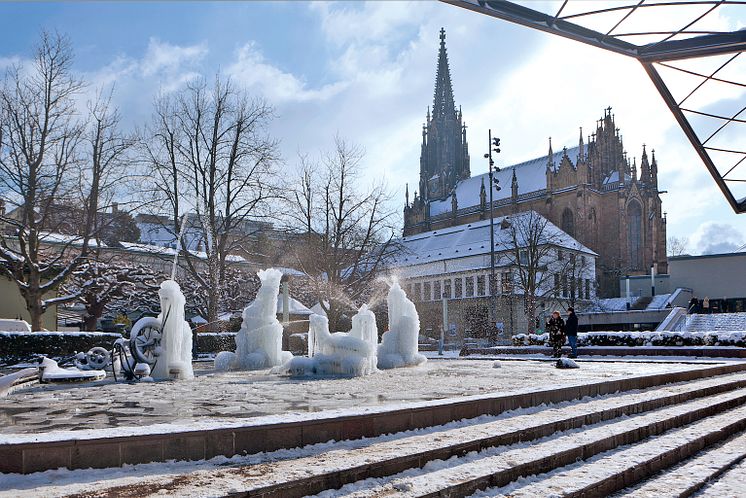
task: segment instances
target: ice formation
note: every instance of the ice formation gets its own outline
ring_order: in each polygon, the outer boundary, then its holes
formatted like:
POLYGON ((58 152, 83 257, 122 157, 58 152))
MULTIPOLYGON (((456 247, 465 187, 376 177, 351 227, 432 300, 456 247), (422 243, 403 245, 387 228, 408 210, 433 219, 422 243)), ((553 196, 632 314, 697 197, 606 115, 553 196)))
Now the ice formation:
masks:
POLYGON ((256 370, 278 366, 292 359, 292 354, 282 349, 283 326, 276 317, 278 296, 282 272, 273 268, 257 272, 261 285, 255 300, 244 309, 242 325, 236 336, 236 352, 221 352, 216 356, 214 364, 217 370, 256 370))
POLYGON ((159 292, 161 311, 158 317, 161 327, 161 338, 160 353, 152 372, 152 377, 157 380, 168 379, 190 379, 194 378, 192 366, 192 332, 190 326, 184 319, 184 312, 185 298, 177 282, 173 280, 166 280, 161 283, 159 292))
POLYGON ((327 317, 315 314, 310 316, 308 339, 308 358, 300 357, 293 358, 279 370, 294 375, 341 375, 360 376, 367 375, 376 371, 377 360, 376 355, 378 335, 374 312, 368 309, 367 305, 363 305, 352 319, 352 328, 349 333, 340 332, 330 333, 327 317))
POLYGON ((414 305, 406 296, 404 291, 396 280, 391 287, 387 296, 389 320, 389 330, 384 333, 381 343, 378 347, 378 368, 385 369, 418 365, 425 362, 426 358, 418 353, 419 317, 414 305))

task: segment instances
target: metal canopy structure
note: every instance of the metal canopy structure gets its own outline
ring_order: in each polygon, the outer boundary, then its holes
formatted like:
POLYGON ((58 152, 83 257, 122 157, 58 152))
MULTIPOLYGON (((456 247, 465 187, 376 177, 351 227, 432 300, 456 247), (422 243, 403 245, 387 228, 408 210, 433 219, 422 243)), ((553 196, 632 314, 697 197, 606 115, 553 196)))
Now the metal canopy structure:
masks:
POLYGON ((746 57, 738 57, 746 48, 746 29, 730 30, 721 14, 746 14, 746 1, 726 0, 676 1, 650 0, 603 2, 591 2, 580 0, 563 0, 543 2, 524 2, 532 7, 503 0, 440 0, 447 3, 487 15, 577 41, 636 59, 640 62, 736 214, 746 212, 746 57))

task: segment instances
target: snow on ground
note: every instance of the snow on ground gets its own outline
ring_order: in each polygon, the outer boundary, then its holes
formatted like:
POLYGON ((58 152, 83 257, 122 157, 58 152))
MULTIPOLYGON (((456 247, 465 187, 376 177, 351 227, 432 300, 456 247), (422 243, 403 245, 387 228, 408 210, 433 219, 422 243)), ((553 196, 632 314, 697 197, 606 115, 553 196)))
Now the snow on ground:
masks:
POLYGON ((668 362, 581 362, 581 369, 557 370, 551 362, 528 361, 504 362, 501 369, 492 368, 493 360, 456 360, 428 362, 416 367, 381 371, 369 376, 353 378, 326 377, 292 378, 270 375, 265 371, 215 373, 209 364, 195 364, 195 379, 190 381, 143 383, 115 383, 111 380, 73 385, 38 385, 20 390, 0 400, 0 442, 7 440, 6 435, 128 427, 140 432, 147 426, 158 424, 192 425, 196 422, 212 423, 215 419, 232 420, 234 424, 245 423, 247 419, 266 415, 301 414, 337 409, 363 410, 378 407, 388 408, 400 404, 520 391, 528 391, 633 376, 710 367, 712 362, 698 365, 668 362))
MULTIPOLYGON (((251 483, 267 484, 278 479, 284 481, 371 462, 386 455, 398 457, 427 449, 481 438, 541 425, 549 422, 639 401, 674 395, 746 377, 746 374, 734 374, 726 377, 673 384, 650 390, 640 390, 507 412, 496 416, 483 416, 434 427, 351 441, 321 443, 304 447, 230 458, 219 457, 199 462, 172 462, 132 465, 122 468, 73 470, 59 469, 28 475, 0 475, 0 490, 7 490, 7 496, 60 496, 75 493, 87 493, 97 489, 98 495, 106 495, 112 487, 133 486, 127 491, 141 494, 147 489, 164 496, 212 496, 246 488, 251 483)), ((528 442, 496 450, 488 450, 490 455, 511 449, 528 448, 539 442, 528 442)), ((447 468, 449 462, 435 461, 427 469, 447 468)), ((569 433, 555 435, 541 441, 556 441, 569 433)), ((470 457, 477 460, 489 455, 483 452, 470 457)), ((414 469, 406 475, 415 475, 420 469, 414 469)), ((633 421, 626 420, 625 425, 634 425, 633 421)), ((706 400, 697 400, 699 404, 706 404, 706 400)), ((676 406, 668 411, 680 411, 676 406)), ((613 427, 609 421, 604 427, 613 427)), ((572 443, 573 437, 564 439, 572 443)))

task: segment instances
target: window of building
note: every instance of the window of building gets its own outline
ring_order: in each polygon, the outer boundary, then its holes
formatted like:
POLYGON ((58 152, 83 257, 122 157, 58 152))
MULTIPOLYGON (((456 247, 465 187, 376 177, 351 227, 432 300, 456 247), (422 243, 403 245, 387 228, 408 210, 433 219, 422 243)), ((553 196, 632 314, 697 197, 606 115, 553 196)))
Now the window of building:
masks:
POLYGON ((474 295, 474 278, 473 276, 469 276, 467 277, 466 278, 466 297, 473 297, 474 295))
POLYGON ((421 296, 421 283, 415 283, 414 286, 414 300, 420 301, 422 299, 421 296))
POLYGON ((450 299, 452 298, 451 285, 451 280, 446 278, 443 282, 443 292, 446 298, 450 299))
POLYGON ((631 269, 636 270, 642 269, 642 209, 638 201, 633 200, 628 206, 627 210, 628 218, 628 235, 629 257, 629 264, 631 269))
POLYGON ((503 293, 508 294, 512 292, 513 288, 512 273, 510 272, 503 272, 501 275, 501 289, 503 293))
POLYGON ((558 297, 559 296, 560 288, 560 275, 558 274, 554 274, 554 288, 553 286, 554 293, 554 297, 558 297))
POLYGON ((576 262, 576 256, 574 253, 570 253, 569 258, 570 264, 574 266, 576 262))
POLYGON ((585 299, 590 299, 590 279, 586 279, 585 282, 585 299))
POLYGON ((528 263, 528 251, 526 250, 520 250, 519 253, 519 261, 521 265, 527 265, 528 263))
POLYGON ((483 296, 486 294, 485 290, 485 276, 483 275, 479 275, 481 276, 477 276, 477 289, 476 291, 478 296, 483 296))
POLYGON ((428 301, 432 300, 431 287, 431 283, 429 282, 425 282, 424 285, 424 301, 428 301))
POLYGON ((574 215, 570 208, 565 208, 562 214, 561 223, 561 229, 565 232, 572 237, 575 237, 575 232, 574 228, 575 224, 574 215))
POLYGON ((463 294, 463 279, 461 278, 456 278, 455 281, 454 289, 455 293, 455 298, 461 298, 463 294))
POLYGON ((567 297, 568 295, 568 280, 567 275, 563 275, 562 278, 562 294, 561 292, 562 297, 567 297))
POLYGON ((564 254, 562 250, 560 249, 558 249, 557 252, 557 259, 560 260, 564 260, 564 254))
POLYGON ((441 291, 441 280, 437 280, 433 282, 433 291, 434 299, 438 300, 443 298, 441 291))

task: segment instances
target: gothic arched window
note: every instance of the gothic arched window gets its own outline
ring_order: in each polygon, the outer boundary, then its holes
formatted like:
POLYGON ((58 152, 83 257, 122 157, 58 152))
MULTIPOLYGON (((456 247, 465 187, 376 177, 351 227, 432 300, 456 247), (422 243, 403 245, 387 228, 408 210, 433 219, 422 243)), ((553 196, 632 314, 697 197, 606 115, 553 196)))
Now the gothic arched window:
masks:
POLYGON ((641 270, 643 265, 642 258, 642 209, 639 202, 634 200, 629 203, 627 210, 629 258, 629 264, 632 270, 641 270))
POLYGON ((561 223, 561 229, 572 237, 575 237, 575 225, 574 214, 570 208, 565 208, 562 214, 561 223))

